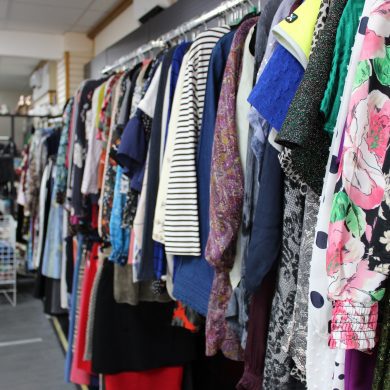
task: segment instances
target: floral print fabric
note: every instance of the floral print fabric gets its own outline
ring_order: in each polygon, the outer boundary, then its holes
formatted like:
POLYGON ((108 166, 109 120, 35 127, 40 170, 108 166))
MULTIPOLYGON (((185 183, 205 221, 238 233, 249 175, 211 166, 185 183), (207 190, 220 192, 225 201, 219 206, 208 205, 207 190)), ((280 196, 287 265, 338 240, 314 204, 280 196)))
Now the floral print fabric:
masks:
POLYGON ((110 235, 109 226, 113 202, 116 172, 116 162, 110 157, 118 141, 118 137, 115 131, 116 118, 119 113, 119 108, 124 95, 123 91, 123 87, 125 76, 121 72, 115 80, 115 82, 112 86, 112 92, 110 102, 105 112, 105 117, 103 118, 108 127, 103 130, 108 131, 105 146, 103 146, 105 158, 103 181, 102 189, 100 197, 101 204, 99 210, 99 228, 101 237, 106 241, 110 240, 110 235))
POLYGON ((130 228, 122 228, 122 222, 127 190, 129 184, 128 179, 123 173, 123 170, 121 166, 116 166, 116 174, 113 199, 111 216, 110 217, 110 238, 112 249, 109 259, 114 262, 123 265, 127 263, 128 252, 130 241, 130 228))
POLYGON ((215 273, 209 303, 206 324, 206 355, 210 356, 215 355, 220 348, 226 357, 236 360, 243 360, 243 352, 239 341, 232 330, 228 327, 225 318, 225 312, 232 293, 232 289, 229 277, 229 272, 233 266, 235 255, 235 247, 242 216, 244 185, 244 178, 240 159, 238 138, 236 126, 236 98, 241 67, 241 63, 246 37, 258 18, 251 18, 241 24, 234 37, 228 59, 226 64, 217 113, 212 157, 210 191, 210 230, 206 250, 206 259, 215 269, 215 273))
MULTIPOLYGON (((388 267, 383 266, 383 260, 377 256, 370 256, 370 246, 381 209, 381 203, 385 195, 387 174, 390 173, 385 164, 390 133, 390 101, 389 54, 388 37, 390 30, 389 18, 390 10, 390 1, 376 1, 373 5, 368 21, 362 50, 355 77, 345 128, 344 141, 338 173, 338 179, 332 205, 328 236, 329 242, 326 259, 327 271, 329 279, 328 295, 334 304, 329 344, 332 348, 357 349, 364 350, 374 348, 378 309, 378 302, 383 296, 382 284, 388 274, 388 267)), ((387 232, 383 230, 383 236, 379 238, 379 243, 387 246, 387 232)))
POLYGON ((363 44, 365 28, 372 2, 366 1, 361 20, 361 25, 356 34, 344 87, 341 104, 333 136, 331 150, 328 160, 324 185, 321 196, 321 201, 317 221, 315 239, 310 267, 309 290, 308 321, 307 347, 306 354, 306 378, 308 390, 314 390, 340 388, 334 385, 332 377, 337 377, 335 370, 339 372, 341 357, 336 354, 337 350, 330 349, 328 345, 329 329, 329 322, 331 318, 332 308, 331 302, 327 300, 328 282, 326 271, 326 251, 328 243, 327 229, 329 224, 332 199, 337 181, 337 175, 339 163, 339 152, 344 132, 344 127, 347 116, 354 78, 363 44), (335 357, 337 360, 335 365, 335 357))
POLYGON ((313 191, 308 188, 305 197, 305 204, 302 231, 302 237, 300 246, 299 261, 297 280, 297 290, 294 305, 294 309, 292 317, 288 325, 284 341, 284 350, 290 354, 295 364, 294 371, 291 375, 302 381, 305 381, 306 367, 306 357, 308 313, 308 307, 310 264, 312 254, 315 231, 319 206, 319 198, 313 191))
POLYGON ((297 374, 295 363, 292 358, 291 354, 284 349, 286 339, 287 325, 293 318, 294 306, 297 290, 297 283, 298 271, 300 260, 300 250, 302 235, 303 218, 305 197, 302 193, 300 184, 285 176, 284 186, 283 238, 278 270, 277 283, 272 305, 268 334, 265 360, 263 390, 285 389, 289 389, 296 380, 292 376, 292 372, 297 374))
POLYGON ((47 130, 37 130, 32 139, 30 146, 28 158, 28 168, 26 176, 25 207, 25 212, 31 216, 36 216, 39 210, 39 201, 40 183, 47 160, 47 151, 44 146, 47 135, 47 130))
POLYGON ((56 161, 56 177, 54 186, 55 186, 54 190, 56 194, 56 198, 57 202, 62 204, 65 198, 68 171, 66 165, 66 152, 68 145, 70 126, 74 101, 74 98, 72 97, 67 104, 64 111, 63 119, 64 125, 62 129, 61 134, 59 146, 56 161))

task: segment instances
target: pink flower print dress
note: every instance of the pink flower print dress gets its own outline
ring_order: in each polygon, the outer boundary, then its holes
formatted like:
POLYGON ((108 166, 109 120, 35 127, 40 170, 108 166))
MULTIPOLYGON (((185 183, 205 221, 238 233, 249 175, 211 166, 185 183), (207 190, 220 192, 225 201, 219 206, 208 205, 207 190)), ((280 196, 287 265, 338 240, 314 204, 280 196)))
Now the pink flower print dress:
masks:
POLYGON ((356 72, 345 129, 344 141, 330 217, 326 266, 329 280, 328 297, 333 303, 331 330, 329 344, 331 348, 368 350, 374 347, 378 312, 378 302, 384 294, 383 283, 389 272, 388 262, 390 247, 390 230, 387 234, 385 223, 378 224, 378 218, 387 221, 384 215, 387 210, 386 201, 389 197, 387 178, 390 171, 390 156, 388 152, 390 131, 390 40, 390 1, 374 1, 367 23, 363 47, 356 72))

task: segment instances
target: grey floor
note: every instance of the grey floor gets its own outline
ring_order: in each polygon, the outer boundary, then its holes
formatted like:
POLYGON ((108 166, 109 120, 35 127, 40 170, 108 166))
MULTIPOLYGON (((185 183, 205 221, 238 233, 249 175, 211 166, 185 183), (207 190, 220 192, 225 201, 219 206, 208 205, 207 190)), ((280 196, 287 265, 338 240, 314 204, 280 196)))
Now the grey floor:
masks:
POLYGON ((0 390, 74 390, 75 386, 65 383, 63 378, 64 368, 64 356, 51 324, 43 313, 41 301, 34 299, 31 294, 32 283, 20 283, 17 306, 13 307, 0 295, 0 390), (34 341, 26 344, 15 345, 15 341, 24 342, 30 340, 34 341), (9 341, 13 345, 6 345, 9 341), (33 339, 42 339, 39 341, 33 339))

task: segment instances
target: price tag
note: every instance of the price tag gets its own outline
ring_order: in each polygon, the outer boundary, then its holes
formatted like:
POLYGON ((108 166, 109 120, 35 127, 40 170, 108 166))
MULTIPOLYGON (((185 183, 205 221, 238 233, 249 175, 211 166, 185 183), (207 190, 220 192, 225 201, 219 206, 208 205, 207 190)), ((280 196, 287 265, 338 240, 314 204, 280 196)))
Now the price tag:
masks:
POLYGON ((122 174, 121 181, 120 193, 123 194, 127 194, 127 193, 129 189, 129 178, 124 174, 122 174))

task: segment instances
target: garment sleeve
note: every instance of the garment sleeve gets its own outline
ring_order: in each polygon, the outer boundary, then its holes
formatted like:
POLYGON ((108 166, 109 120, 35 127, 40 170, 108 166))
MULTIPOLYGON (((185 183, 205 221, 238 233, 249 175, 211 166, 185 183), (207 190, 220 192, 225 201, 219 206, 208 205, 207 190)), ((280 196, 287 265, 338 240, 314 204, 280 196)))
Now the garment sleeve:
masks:
POLYGON ((142 119, 143 112, 138 109, 135 115, 130 120, 126 126, 123 134, 121 140, 116 158, 119 164, 125 167, 125 172, 131 179, 135 175, 144 164, 145 162, 147 150, 147 141, 142 119))

